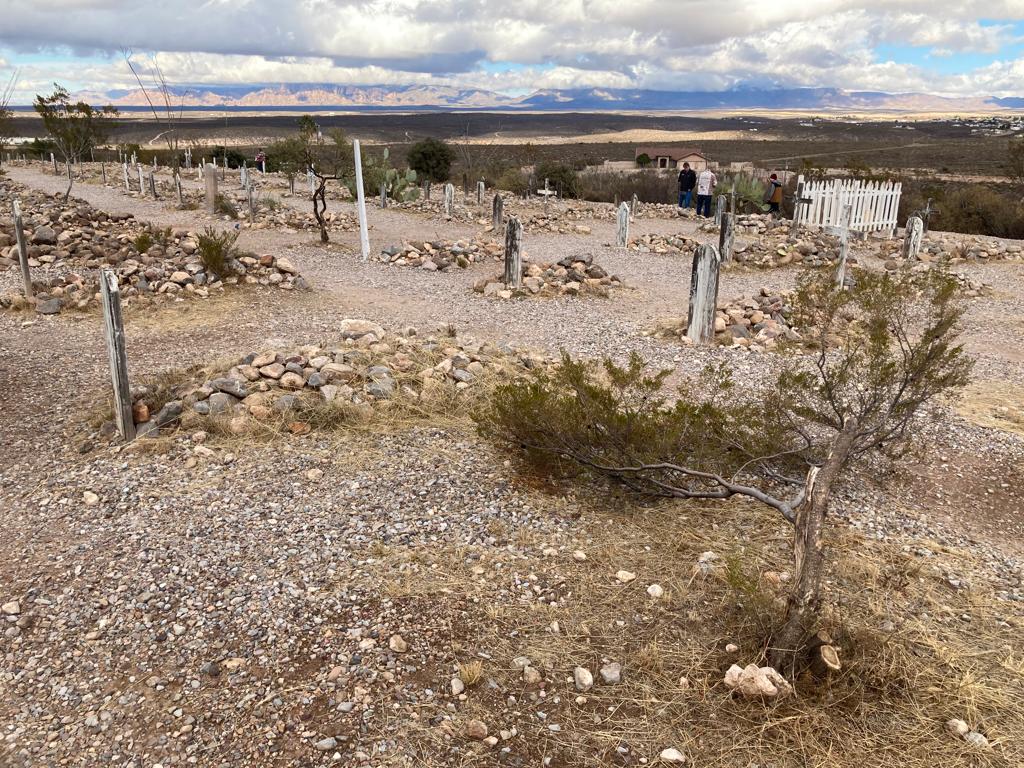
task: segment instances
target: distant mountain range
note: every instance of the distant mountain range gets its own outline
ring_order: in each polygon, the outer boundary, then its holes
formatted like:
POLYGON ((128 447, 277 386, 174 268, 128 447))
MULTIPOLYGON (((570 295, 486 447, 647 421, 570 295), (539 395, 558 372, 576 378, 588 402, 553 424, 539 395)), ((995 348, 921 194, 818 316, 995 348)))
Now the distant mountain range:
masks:
MULTIPOLYGON (((462 109, 499 109, 533 111, 673 111, 739 109, 857 111, 865 110, 966 112, 1024 109, 1024 98, 997 98, 984 96, 952 98, 919 93, 896 94, 867 91, 848 91, 834 88, 742 89, 715 92, 596 88, 541 90, 525 96, 513 97, 487 90, 418 85, 404 86, 341 86, 325 84, 288 84, 278 85, 177 87, 173 90, 184 108, 191 109, 265 110, 270 109, 394 109, 439 110, 462 109)), ((79 93, 79 97, 94 104, 112 103, 120 108, 132 109, 148 107, 141 89, 79 93)))

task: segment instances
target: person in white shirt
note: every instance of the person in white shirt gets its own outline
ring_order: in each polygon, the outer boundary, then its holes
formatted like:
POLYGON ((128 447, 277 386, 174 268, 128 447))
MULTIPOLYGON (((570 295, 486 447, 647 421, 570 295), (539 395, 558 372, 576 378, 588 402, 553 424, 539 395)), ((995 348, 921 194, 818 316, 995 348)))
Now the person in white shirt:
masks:
POLYGON ((706 168, 698 175, 697 182, 697 204, 696 211, 698 216, 710 217, 712 209, 711 203, 715 188, 717 184, 717 177, 710 169, 706 168))

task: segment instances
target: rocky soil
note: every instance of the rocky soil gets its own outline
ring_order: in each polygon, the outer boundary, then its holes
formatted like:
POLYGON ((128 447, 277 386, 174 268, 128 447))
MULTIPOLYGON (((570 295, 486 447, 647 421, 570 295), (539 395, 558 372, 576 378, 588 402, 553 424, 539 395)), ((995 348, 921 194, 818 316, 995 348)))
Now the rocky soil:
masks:
MULTIPOLYGON (((724 680, 758 662, 758 647, 714 623, 739 601, 721 576, 727 558, 779 576, 789 559, 787 526, 740 505, 627 508, 613 496, 537 487, 455 413, 415 407, 432 380, 448 394, 469 393, 496 363, 527 368, 563 349, 587 357, 640 353, 679 382, 711 363, 729 362, 740 385, 755 388, 776 370, 774 351, 753 355, 739 340, 786 322, 784 297, 799 273, 794 263, 723 273, 720 295, 745 297, 722 313, 732 344, 701 348, 649 335, 659 319, 685 317, 691 259, 614 247, 614 210, 586 219, 590 234, 542 229, 524 238, 534 266, 600 267, 629 286, 604 302, 560 293, 545 301, 496 301, 473 291, 480 269, 393 269, 380 261, 360 262, 357 232, 335 231, 329 248, 286 225, 239 229, 241 249, 291 263, 313 291, 229 291, 127 317, 127 348, 140 425, 152 421, 168 402, 180 402, 183 429, 166 428, 125 447, 103 435, 110 369, 97 313, 0 314, 0 421, 0 766, 246 766, 635 765, 679 762, 733 765, 813 762, 799 750, 822 735, 802 709, 783 709, 765 730, 765 704, 737 701, 724 680), (269 434, 225 428, 195 405, 256 421, 289 394, 326 402, 324 389, 348 404, 373 408, 410 388, 403 418, 269 434), (196 367, 176 398, 155 395, 168 370, 196 367), (807 725, 793 741, 773 742, 771 732, 794 720, 807 725)), ((843 710, 875 752, 844 755, 837 764, 897 764, 910 743, 950 766, 1021 764, 1016 700, 992 702, 981 693, 1019 657, 1024 609, 1024 436, 998 425, 998 408, 1024 408, 1018 395, 985 402, 993 418, 982 421, 946 407, 919 435, 923 450, 904 478, 880 484, 881 469, 842 487, 833 510, 844 563, 830 578, 830 590, 845 590, 840 612, 858 615, 888 638, 911 643, 901 662, 954 655, 959 638, 973 637, 988 650, 928 683, 943 701, 914 701, 929 720, 910 723, 843 710)), ((1024 381, 1024 265, 1007 258, 955 263, 966 279, 994 287, 969 305, 963 342, 976 360, 975 381, 1013 396, 1024 381)), ((30 226, 81 232, 69 249, 33 272, 117 252, 146 266, 124 241, 136 221, 178 232, 178 249, 202 215, 91 183, 75 189, 91 208, 87 217, 33 219, 30 226)), ((474 242, 490 210, 446 221, 433 210, 370 207, 371 245, 474 242)), ((718 235, 654 209, 631 224, 631 237, 715 241, 718 235)), ((35 168, 10 168, 12 180, 51 196, 65 184, 35 168)), ((863 267, 882 268, 887 250, 873 240, 856 254, 863 267)), ((5 292, 18 289, 18 269, 0 273, 5 292)), ((352 204, 332 202, 332 212, 352 217, 352 204)), ((281 205, 303 211, 307 202, 280 196, 281 205)), ((738 231, 738 246, 762 236, 738 231)), ((800 682, 786 705, 803 701, 800 682)))

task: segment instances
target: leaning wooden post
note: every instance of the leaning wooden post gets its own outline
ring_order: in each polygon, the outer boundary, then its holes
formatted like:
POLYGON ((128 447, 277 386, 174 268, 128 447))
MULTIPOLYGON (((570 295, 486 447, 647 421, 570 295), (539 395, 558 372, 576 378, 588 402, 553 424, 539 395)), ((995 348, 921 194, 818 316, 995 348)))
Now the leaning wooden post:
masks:
POLYGON ((514 216, 510 216, 506 227, 505 238, 504 282, 507 290, 517 290, 521 288, 522 280, 522 242, 523 230, 521 222, 514 216))
POLYGON ((735 214, 728 212, 722 214, 722 221, 719 234, 719 251, 721 263, 727 263, 732 260, 734 245, 734 234, 735 214))
POLYGON ((693 259, 689 302, 687 335, 695 344, 707 344, 713 340, 718 294, 720 258, 714 246, 703 244, 696 249, 693 259))
POLYGON ((638 211, 638 207, 639 203, 638 196, 634 193, 632 196, 630 206, 630 216, 635 217, 638 211))
POLYGON ((503 200, 500 193, 495 193, 492 205, 492 227, 495 232, 499 232, 503 224, 503 200))
POLYGON ((840 236, 840 248, 835 275, 837 290, 843 290, 845 284, 846 272, 849 250, 849 231, 852 220, 852 212, 853 208, 852 204, 845 204, 843 208, 840 236))
POLYGON ((907 221, 903 246, 903 256, 904 260, 913 261, 917 260, 921 245, 924 225, 922 219, 917 216, 911 216, 907 221))
POLYGON ((106 338, 114 396, 114 410, 115 422, 122 437, 127 442, 134 440, 136 435, 132 412, 132 403, 129 386, 125 336, 122 316, 119 286, 114 271, 104 268, 101 272, 100 285, 106 338))
POLYGON ((444 212, 445 216, 451 217, 453 213, 454 205, 455 188, 451 183, 447 183, 444 188, 444 212))
POLYGON ((714 225, 720 227, 722 223, 722 218, 726 205, 726 199, 724 195, 718 195, 716 199, 714 218, 714 225))
POLYGON ((153 172, 150 172, 149 177, 149 181, 150 191, 153 199, 156 200, 157 196, 155 181, 155 176, 153 172))
POLYGON ((205 209, 208 214, 212 214, 216 213, 217 184, 217 178, 215 170, 215 166, 208 166, 204 174, 205 188, 205 209))
POLYGON ((23 223, 19 200, 15 199, 13 202, 13 213, 15 232, 19 258, 24 284, 26 300, 33 298, 33 290, 23 228, 23 223))
POLYGON ((628 203, 622 202, 618 208, 617 217, 616 240, 616 245, 623 248, 628 246, 629 234, 629 225, 630 213, 628 203))
POLYGON ((370 248, 368 234, 367 218, 364 192, 360 145, 358 140, 353 140, 353 147, 357 197, 357 207, 360 229, 360 236, 361 258, 364 263, 368 261, 370 248))

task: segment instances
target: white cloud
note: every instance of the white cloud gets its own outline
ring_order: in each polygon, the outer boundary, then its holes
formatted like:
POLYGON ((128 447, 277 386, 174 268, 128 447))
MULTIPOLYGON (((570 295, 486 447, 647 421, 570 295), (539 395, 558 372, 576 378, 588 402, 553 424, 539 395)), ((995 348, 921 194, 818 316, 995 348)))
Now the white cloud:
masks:
POLYGON ((716 0, 560 0, 447 0, 184 0, 156 3, 146 0, 55 0, 20 4, 4 12, 0 44, 11 64, 32 53, 22 70, 22 94, 60 79, 93 90, 130 87, 135 84, 117 51, 124 47, 157 52, 167 78, 180 84, 315 82, 346 84, 432 83, 505 90, 587 86, 669 88, 680 90, 719 89, 745 84, 976 93, 982 85, 1004 93, 1019 88, 1019 61, 999 61, 967 75, 947 75, 920 65, 879 61, 877 46, 920 46, 936 58, 974 52, 994 56, 1018 39, 1012 21, 1024 19, 1024 0, 966 0, 937 9, 934 0, 879 0, 868 5, 847 0, 716 0), (482 64, 513 61, 526 67, 495 73, 482 64), (68 63, 67 51, 83 59, 68 63))

